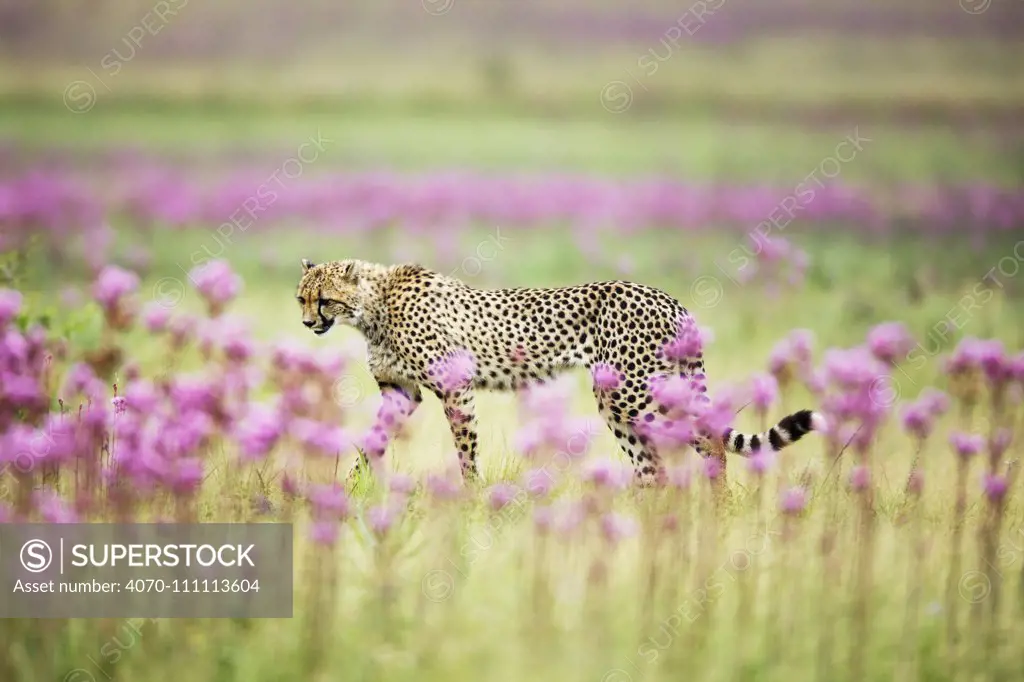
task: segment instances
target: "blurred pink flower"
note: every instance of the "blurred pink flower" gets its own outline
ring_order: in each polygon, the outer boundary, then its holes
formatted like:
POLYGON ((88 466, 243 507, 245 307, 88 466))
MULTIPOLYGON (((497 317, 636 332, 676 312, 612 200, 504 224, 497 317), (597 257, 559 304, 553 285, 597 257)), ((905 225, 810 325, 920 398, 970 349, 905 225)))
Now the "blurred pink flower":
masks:
POLYGON ((324 519, 315 521, 311 524, 310 531, 310 536, 313 542, 319 545, 328 546, 333 546, 339 538, 340 524, 336 521, 324 519))
POLYGON ((404 496, 410 495, 416 488, 416 482, 409 476, 404 474, 396 473, 389 478, 389 490, 397 495, 404 496))
POLYGON ((601 459, 590 462, 583 472, 583 480, 601 488, 605 488, 609 490, 623 490, 628 487, 632 478, 632 470, 617 462, 609 459, 601 459))
POLYGON ((782 494, 780 502, 780 509, 784 514, 791 515, 800 515, 805 509, 807 504, 808 498, 806 489, 802 487, 792 487, 785 490, 782 494))
POLYGON ((758 413, 765 413, 778 400, 779 392, 779 386, 775 377, 770 374, 759 374, 753 378, 751 384, 752 402, 755 408, 758 413))
POLYGON ((490 487, 488 491, 488 499, 491 509, 495 511, 499 511, 511 503, 520 494, 520 488, 512 484, 501 482, 490 487))
POLYGON ((124 298, 132 294, 138 289, 139 279, 136 274, 113 265, 108 265, 101 271, 93 285, 92 295, 105 311, 111 312, 117 309, 124 298))
POLYGON ((373 532, 379 536, 383 536, 391 529, 395 522, 397 517, 396 510, 386 505, 376 505, 367 510, 366 515, 366 520, 368 525, 373 532))
POLYGON ((618 514, 613 512, 609 512, 601 517, 600 524, 602 534, 607 542, 614 545, 637 534, 638 525, 635 519, 618 514))
POLYGON ((966 460, 980 453, 984 449, 985 443, 983 436, 975 434, 967 434, 960 432, 955 432, 950 434, 949 441, 954 450, 960 458, 966 460))
POLYGON ((856 465, 851 471, 849 480, 851 489, 856 492, 862 492, 868 489, 871 483, 871 475, 868 467, 861 465, 856 465))
POLYGON ((242 286, 241 278, 233 272, 229 264, 223 260, 210 260, 193 268, 187 276, 200 294, 215 311, 219 311, 236 297, 241 290, 242 286))
POLYGON ((612 390, 618 387, 620 382, 620 376, 613 366, 607 363, 597 363, 592 367, 591 371, 595 388, 600 391, 607 391, 612 390))
POLYGON ((554 487, 555 481, 553 475, 546 469, 542 468, 528 471, 523 475, 523 487, 532 495, 540 497, 544 497, 548 495, 554 487))
POLYGON ((998 503, 1002 501, 1008 490, 1008 480, 1002 475, 986 473, 983 479, 983 489, 986 496, 992 503, 998 503))
POLYGON ((876 326, 869 331, 867 339, 867 345, 874 357, 883 362, 892 365, 904 360, 909 352, 913 349, 915 342, 903 322, 886 322, 876 326))
POLYGON ((337 520, 343 520, 349 516, 351 509, 351 504, 345 491, 339 484, 311 484, 307 492, 307 497, 311 505, 316 518, 329 518, 337 520))
POLYGON ((17 315, 21 308, 22 302, 22 294, 18 291, 10 289, 0 289, 0 331, 17 315))
POLYGON ((442 391, 453 392, 470 386, 476 373, 476 364, 474 358, 467 351, 459 350, 435 360, 431 364, 427 373, 435 382, 442 391))

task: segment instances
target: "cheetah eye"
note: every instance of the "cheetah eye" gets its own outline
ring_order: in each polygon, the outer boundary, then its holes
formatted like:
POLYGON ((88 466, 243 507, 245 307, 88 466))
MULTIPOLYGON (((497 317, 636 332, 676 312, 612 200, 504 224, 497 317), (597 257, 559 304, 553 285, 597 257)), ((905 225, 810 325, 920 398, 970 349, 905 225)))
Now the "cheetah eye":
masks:
POLYGON ((318 306, 323 306, 328 304, 331 302, 327 299, 321 298, 318 301, 318 306))
POLYGON ((298 295, 297 300, 300 304, 300 305, 304 305, 305 302, 303 297, 299 296, 298 295))

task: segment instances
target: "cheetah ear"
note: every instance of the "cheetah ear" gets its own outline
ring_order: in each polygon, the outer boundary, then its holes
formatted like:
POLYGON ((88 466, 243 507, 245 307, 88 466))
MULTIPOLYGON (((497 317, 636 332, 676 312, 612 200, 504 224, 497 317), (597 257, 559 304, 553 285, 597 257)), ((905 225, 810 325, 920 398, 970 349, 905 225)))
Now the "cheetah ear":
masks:
POLYGON ((315 265, 308 259, 304 258, 300 260, 303 267, 303 272, 307 271, 315 265))

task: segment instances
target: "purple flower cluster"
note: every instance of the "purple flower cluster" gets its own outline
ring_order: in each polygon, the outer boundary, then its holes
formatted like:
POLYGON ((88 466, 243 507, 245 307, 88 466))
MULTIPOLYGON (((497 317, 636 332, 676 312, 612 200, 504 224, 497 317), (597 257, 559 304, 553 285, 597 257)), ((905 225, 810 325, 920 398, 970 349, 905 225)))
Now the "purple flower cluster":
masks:
POLYGON ((930 387, 924 390, 916 401, 905 406, 901 414, 901 422, 903 429, 917 438, 923 440, 929 436, 934 427, 934 421, 947 412, 949 408, 949 398, 942 392, 930 387))
POLYGON ((212 260, 195 267, 188 275, 190 280, 206 302, 211 315, 216 316, 241 292, 242 284, 241 278, 233 272, 227 262, 220 260, 212 260))
POLYGON ((438 386, 442 391, 453 392, 470 387, 475 376, 477 369, 475 360, 471 354, 464 350, 459 350, 433 361, 428 371, 428 375, 438 386))
MULTIPOLYGON (((510 230, 562 224, 587 233, 610 226, 627 233, 643 229, 703 230, 754 226, 776 210, 780 198, 792 191, 786 187, 698 184, 669 178, 611 179, 572 174, 526 176, 441 172, 419 175, 377 171, 321 174, 302 179, 265 206, 257 219, 242 229, 264 229, 298 224, 359 233, 398 226, 422 234, 479 224, 498 225, 510 230)), ((261 173, 242 172, 196 181, 193 175, 152 164, 115 170, 113 185, 122 189, 116 193, 96 191, 90 180, 42 170, 0 182, 0 250, 22 247, 32 235, 43 235, 58 252, 79 235, 88 235, 87 255, 95 268, 101 265, 112 234, 102 219, 127 220, 143 227, 189 227, 218 224, 251 199, 253 190, 265 180, 261 173)), ((815 200, 801 209, 802 222, 826 223, 879 232, 896 225, 905 230, 910 225, 936 232, 956 232, 968 226, 974 231, 1010 231, 1024 225, 1024 195, 1013 189, 979 186, 926 190, 916 187, 895 188, 885 193, 831 183, 815 190, 815 200)), ((755 243, 754 258, 738 273, 740 277, 768 277, 774 284, 799 281, 807 264, 806 255, 777 236, 755 243)))

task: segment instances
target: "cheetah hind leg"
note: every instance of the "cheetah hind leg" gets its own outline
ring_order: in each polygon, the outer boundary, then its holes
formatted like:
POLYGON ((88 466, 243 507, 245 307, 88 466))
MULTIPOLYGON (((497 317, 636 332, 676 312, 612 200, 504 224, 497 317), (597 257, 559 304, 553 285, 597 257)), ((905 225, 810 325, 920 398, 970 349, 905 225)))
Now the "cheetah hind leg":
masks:
POLYGON ((726 473, 726 467, 727 461, 726 456, 727 450, 723 438, 714 438, 706 435, 693 442, 694 449, 705 461, 705 465, 710 465, 710 460, 717 460, 717 470, 711 484, 716 503, 725 503, 731 501, 731 493, 728 487, 726 473))
POLYGON ((363 450, 357 447, 356 449, 359 454, 359 456, 349 469, 345 479, 346 485, 350 492, 354 492, 365 479, 370 472, 370 465, 367 457, 363 450))
POLYGON ((631 464, 634 468, 634 480, 640 487, 650 487, 656 484, 662 476, 660 459, 650 442, 641 435, 637 433, 633 426, 625 421, 611 410, 608 400, 601 392, 595 389, 599 412, 613 434, 620 447, 629 459, 631 464))

